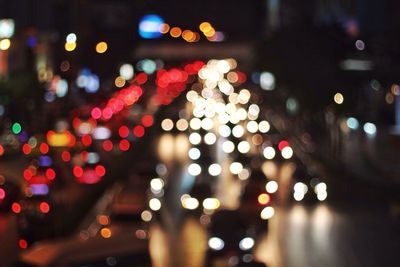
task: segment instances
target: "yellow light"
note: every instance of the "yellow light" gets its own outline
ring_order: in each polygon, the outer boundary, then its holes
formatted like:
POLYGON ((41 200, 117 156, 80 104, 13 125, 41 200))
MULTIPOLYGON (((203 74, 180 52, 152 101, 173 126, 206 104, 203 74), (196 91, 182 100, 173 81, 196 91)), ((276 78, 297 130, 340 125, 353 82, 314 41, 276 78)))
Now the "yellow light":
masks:
POLYGON ((174 38, 179 38, 177 37, 181 36, 182 30, 178 27, 173 27, 170 31, 170 35, 174 38))
POLYGON ((336 104, 342 104, 344 101, 344 96, 340 93, 336 93, 334 96, 334 100, 336 104))
POLYGON ((65 50, 70 52, 75 50, 76 49, 76 45, 75 41, 74 43, 67 43, 69 42, 65 43, 65 50))
POLYGON ((220 201, 216 198, 206 198, 203 202, 203 207, 206 209, 211 210, 215 210, 219 208, 220 206, 220 201))
POLYGON ((101 236, 104 238, 110 238, 112 234, 111 230, 108 228, 102 228, 100 232, 101 236))
POLYGON ((209 30, 211 28, 212 28, 211 24, 208 22, 202 22, 199 26, 200 31, 205 32, 209 30))
POLYGON ((0 50, 7 50, 9 49, 11 45, 11 41, 8 39, 4 39, 0 41, 0 50))
POLYGON ((115 80, 115 86, 119 88, 123 87, 124 86, 126 82, 124 78, 122 76, 118 76, 115 80))
POLYGON ((63 147, 70 146, 75 143, 73 136, 65 132, 66 133, 53 133, 53 132, 47 135, 47 141, 49 145, 49 146, 56 147, 63 147))
POLYGON ((213 37, 215 34, 216 33, 214 27, 213 29, 212 27, 207 30, 208 31, 203 32, 203 34, 207 37, 213 37))
POLYGON ((97 43, 96 48, 96 52, 100 54, 105 53, 107 51, 108 47, 107 43, 102 41, 102 42, 97 43))
POLYGON ((191 38, 189 42, 198 42, 200 39, 200 34, 197 32, 193 32, 193 36, 192 40, 191 38))
POLYGON ((185 197, 187 198, 183 198, 181 202, 183 208, 191 210, 195 210, 199 205, 199 201, 195 198, 189 197, 185 197))
POLYGON ((186 31, 183 31, 182 36, 183 39, 188 42, 191 42, 195 36, 195 35, 192 31, 188 30, 184 30, 186 31))
POLYGON ((160 33, 165 34, 169 32, 170 28, 169 24, 165 23, 164 23, 162 24, 161 24, 159 29, 160 33))

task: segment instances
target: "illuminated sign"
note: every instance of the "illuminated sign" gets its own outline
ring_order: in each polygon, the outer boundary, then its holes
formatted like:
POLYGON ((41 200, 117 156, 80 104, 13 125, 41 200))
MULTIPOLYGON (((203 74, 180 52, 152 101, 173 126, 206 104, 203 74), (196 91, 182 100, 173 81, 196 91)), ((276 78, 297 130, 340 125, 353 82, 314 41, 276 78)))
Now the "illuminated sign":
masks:
POLYGON ((55 147, 71 147, 75 145, 75 137, 68 131, 66 131, 62 133, 57 133, 53 131, 49 131, 47 134, 47 141, 50 146, 55 147))
POLYGON ((161 17, 157 15, 152 14, 150 15, 143 16, 139 24, 139 34, 142 38, 147 39, 154 39, 159 38, 163 35, 161 34, 160 29, 164 21, 161 17))

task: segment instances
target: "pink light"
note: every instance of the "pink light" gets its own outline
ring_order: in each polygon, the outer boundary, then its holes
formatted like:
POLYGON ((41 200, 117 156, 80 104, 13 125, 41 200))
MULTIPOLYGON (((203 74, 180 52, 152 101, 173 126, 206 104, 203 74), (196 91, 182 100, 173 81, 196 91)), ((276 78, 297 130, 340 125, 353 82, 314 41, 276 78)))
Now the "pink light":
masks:
POLYGON ((91 115, 93 119, 100 119, 102 115, 102 112, 100 108, 96 107, 92 109, 91 114, 91 115))

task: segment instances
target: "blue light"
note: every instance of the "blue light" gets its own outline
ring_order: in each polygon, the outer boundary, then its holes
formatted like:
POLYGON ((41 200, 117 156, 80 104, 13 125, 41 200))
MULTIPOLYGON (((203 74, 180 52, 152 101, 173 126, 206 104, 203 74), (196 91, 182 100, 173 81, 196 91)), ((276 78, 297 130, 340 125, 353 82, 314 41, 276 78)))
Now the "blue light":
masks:
POLYGON ((49 193, 49 189, 48 185, 44 184, 31 184, 30 187, 32 195, 47 195, 49 193))
POLYGON ((39 166, 46 167, 48 167, 52 165, 52 159, 48 156, 40 156, 39 159, 39 166))
POLYGON ((160 33, 160 28, 164 21, 161 17, 157 15, 152 14, 150 15, 146 15, 140 20, 139 27, 138 31, 140 36, 145 39, 153 39, 160 38, 162 35, 161 31, 160 33))
POLYGON ((85 91, 88 93, 93 93, 97 92, 100 86, 99 76, 98 78, 98 76, 93 74, 94 75, 89 76, 88 79, 87 83, 85 87, 85 91))
POLYGON ((368 122, 364 124, 363 129, 365 133, 371 136, 375 136, 377 131, 376 125, 372 123, 368 122))
POLYGON ((90 69, 85 68, 80 71, 76 81, 77 86, 81 88, 84 88, 85 92, 90 93, 96 93, 99 89, 100 85, 100 81, 98 76, 92 73, 90 69))
POLYGON ((355 130, 358 129, 359 125, 359 123, 357 119, 353 117, 351 117, 347 119, 347 124, 348 128, 353 129, 351 130, 355 130))
POLYGON ((27 40, 27 45, 31 48, 35 47, 37 45, 38 41, 36 37, 34 36, 30 36, 27 40))
POLYGON ((25 131, 21 131, 18 136, 19 140, 24 143, 28 140, 28 133, 25 131))

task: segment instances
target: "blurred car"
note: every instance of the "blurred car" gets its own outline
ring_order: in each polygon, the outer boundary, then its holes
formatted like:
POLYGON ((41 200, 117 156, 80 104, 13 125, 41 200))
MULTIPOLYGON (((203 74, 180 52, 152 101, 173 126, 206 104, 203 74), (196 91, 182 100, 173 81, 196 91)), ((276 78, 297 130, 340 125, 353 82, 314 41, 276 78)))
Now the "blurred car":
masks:
POLYGON ((308 169, 300 164, 296 164, 296 169, 293 175, 293 199, 298 202, 302 201, 310 203, 314 203, 322 201, 326 199, 328 195, 327 190, 327 184, 320 179, 315 177, 316 176, 313 171, 308 169))
MULTIPOLYGON (((210 199, 213 194, 209 183, 201 182, 196 181, 191 188, 189 192, 189 194, 186 194, 181 197, 181 203, 183 207, 184 208, 192 213, 194 213, 198 215, 203 212, 202 202, 203 204, 205 199, 210 199)), ((219 203, 218 201, 218 205, 219 207, 219 203)))
POLYGON ((209 249, 207 255, 207 260, 209 265, 212 265, 212 262, 223 259, 228 260, 233 258, 236 259, 238 264, 244 261, 252 262, 251 251, 255 244, 256 238, 259 234, 247 220, 243 213, 238 210, 217 210, 211 217, 211 222, 208 228, 209 235, 208 244, 209 249))
POLYGON ((84 150, 74 154, 71 160, 72 168, 72 172, 77 182, 83 184, 95 184, 100 182, 106 173, 106 169, 102 163, 101 165, 99 153, 95 152, 89 148, 88 150, 84 150))
POLYGON ((38 196, 44 196, 48 195, 50 191, 50 187, 53 183, 56 178, 56 171, 53 165, 53 161, 51 157, 47 155, 41 155, 36 159, 32 160, 30 165, 23 171, 23 176, 26 181, 27 185, 25 192, 27 197, 38 196))

